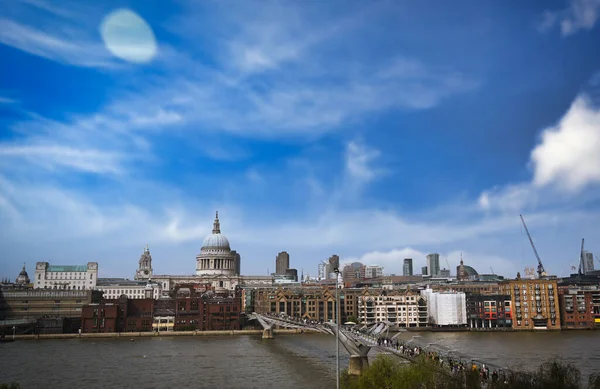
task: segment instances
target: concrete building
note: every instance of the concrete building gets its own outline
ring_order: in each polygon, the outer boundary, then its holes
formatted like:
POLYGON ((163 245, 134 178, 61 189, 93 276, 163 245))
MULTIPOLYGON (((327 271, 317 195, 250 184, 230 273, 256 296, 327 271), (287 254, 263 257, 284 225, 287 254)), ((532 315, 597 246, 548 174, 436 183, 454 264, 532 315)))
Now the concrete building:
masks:
POLYGON ((288 253, 284 251, 278 254, 276 258, 276 269, 275 274, 282 275, 286 274, 286 270, 291 267, 290 266, 290 257, 288 253))
POLYGON ((365 267, 365 278, 373 278, 382 277, 383 275, 384 268, 380 266, 376 265, 370 265, 365 267))
POLYGON ((434 292, 432 289, 428 288, 420 292, 424 296, 427 302, 427 312, 429 324, 433 326, 463 326, 467 324, 466 307, 466 295, 462 292, 434 292))
POLYGON ((340 265, 340 259, 338 255, 332 255, 328 260, 330 267, 330 273, 333 273, 336 268, 340 270, 341 272, 340 265))
POLYGON ((42 317, 51 317, 77 319, 81 318, 82 307, 87 304, 100 301, 101 297, 101 293, 90 290, 63 290, 35 289, 21 290, 16 289, 0 291, 0 320, 14 320, 26 322, 33 322, 42 317))
POLYGON ((160 283, 148 281, 139 281, 115 278, 98 278, 96 289, 104 293, 103 298, 113 300, 125 296, 129 299, 139 299, 150 298, 157 299, 161 294, 162 288, 160 283), (152 290, 152 293, 148 298, 147 293, 149 286, 152 290))
POLYGON ((560 330, 560 325, 559 304, 557 283, 557 279, 532 279, 518 278, 513 280, 507 280, 499 282, 499 293, 505 295, 511 295, 511 304, 514 308, 513 330, 560 330))
POLYGON ((34 289, 51 289, 74 290, 83 290, 94 289, 96 285, 98 273, 98 262, 90 262, 86 265, 51 265, 47 262, 37 262, 36 265, 34 284, 34 289))
POLYGON ((387 321, 394 323, 401 327, 410 328, 427 326, 428 317, 427 314, 427 304, 426 299, 417 292, 413 291, 386 291, 385 293, 381 290, 365 290, 358 298, 358 319, 361 324, 373 324, 378 322, 387 321))
POLYGON ((431 253, 433 254, 428 254, 426 258, 427 262, 427 275, 434 276, 439 276, 440 274, 440 255, 437 253, 431 253))
POLYGON ((413 259, 411 258, 405 258, 403 261, 403 276, 412 276, 413 274, 413 259))
POLYGON ((584 250, 583 255, 583 274, 587 274, 593 271, 594 271, 594 260, 593 253, 584 250))
POLYGON ((329 261, 325 261, 318 264, 318 279, 320 280, 324 280, 329 278, 329 274, 332 272, 331 267, 329 261))
POLYGON ((445 269, 441 269, 440 272, 439 276, 443 278, 447 278, 451 277, 450 271, 451 270, 443 268, 445 269))
POLYGON ((467 310, 467 317, 469 328, 512 328, 512 312, 511 299, 510 295, 497 295, 467 294, 466 300, 467 310))

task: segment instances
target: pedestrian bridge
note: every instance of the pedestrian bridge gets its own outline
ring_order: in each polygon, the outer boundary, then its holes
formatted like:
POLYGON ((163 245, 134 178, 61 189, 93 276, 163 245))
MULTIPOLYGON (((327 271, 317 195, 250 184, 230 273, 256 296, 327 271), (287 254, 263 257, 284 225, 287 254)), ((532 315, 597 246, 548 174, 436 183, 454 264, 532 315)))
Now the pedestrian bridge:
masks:
MULTIPOLYGON (((397 353, 378 344, 377 339, 379 336, 389 330, 390 323, 379 323, 370 327, 362 328, 363 332, 349 330, 340 327, 339 332, 339 341, 350 355, 350 365, 348 370, 349 374, 360 374, 363 368, 368 366, 368 355, 371 349, 375 348, 384 353, 396 355, 408 361, 414 360, 401 353, 397 353)), ((332 322, 326 322, 322 323, 284 316, 268 315, 254 313, 249 315, 249 319, 254 319, 258 321, 263 328, 263 339, 273 339, 273 327, 278 326, 286 328, 300 329, 323 333, 331 335, 336 335, 337 325, 332 322)))
MULTIPOLYGON (((359 375, 368 364, 368 354, 373 349, 380 353, 397 356, 407 363, 416 362, 420 354, 436 356, 443 366, 442 360, 453 361, 470 361, 471 365, 486 366, 495 370, 501 371, 506 368, 478 360, 467 355, 461 355, 455 351, 447 349, 434 343, 424 345, 419 342, 420 336, 416 335, 408 340, 396 340, 401 335, 407 332, 406 329, 401 329, 393 336, 389 338, 389 331, 391 327, 397 328, 393 322, 381 322, 371 325, 364 325, 357 330, 353 329, 340 327, 339 332, 339 340, 350 356, 349 374, 359 375)), ((337 325, 332 322, 318 322, 281 315, 252 313, 249 317, 258 321, 263 328, 263 339, 273 339, 273 328, 277 326, 285 328, 298 329, 323 333, 336 336, 337 325)))

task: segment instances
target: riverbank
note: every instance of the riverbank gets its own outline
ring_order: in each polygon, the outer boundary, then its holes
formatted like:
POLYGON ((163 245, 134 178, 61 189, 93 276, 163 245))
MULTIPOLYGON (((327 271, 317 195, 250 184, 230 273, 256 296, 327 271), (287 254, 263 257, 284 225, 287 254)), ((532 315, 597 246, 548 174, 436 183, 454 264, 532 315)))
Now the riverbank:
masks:
MULTIPOLYGON (((85 339, 112 338, 133 338, 190 336, 228 336, 251 335, 263 335, 263 330, 221 330, 217 331, 184 331, 154 332, 133 332, 111 333, 53 334, 19 335, 15 335, 15 340, 71 339, 76 339, 80 338, 85 339)), ((317 331, 296 329, 273 329, 275 335, 318 333, 317 331)), ((10 335, 7 338, 12 339, 10 335)))

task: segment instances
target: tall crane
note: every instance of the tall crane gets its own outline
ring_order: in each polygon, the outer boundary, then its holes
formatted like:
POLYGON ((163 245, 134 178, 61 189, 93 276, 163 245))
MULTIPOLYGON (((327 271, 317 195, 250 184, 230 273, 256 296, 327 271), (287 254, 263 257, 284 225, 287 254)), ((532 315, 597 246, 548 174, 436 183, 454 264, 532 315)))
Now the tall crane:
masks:
POLYGON ((525 231, 528 237, 535 255, 537 259, 538 263, 537 269, 538 277, 539 278, 546 276, 546 272, 543 265, 538 253, 528 229, 524 219, 522 215, 520 215, 521 220, 523 224, 525 231))
POLYGON ((584 238, 582 238, 581 248, 580 255, 580 259, 578 273, 580 276, 585 272, 584 265, 585 267, 584 260, 584 238))

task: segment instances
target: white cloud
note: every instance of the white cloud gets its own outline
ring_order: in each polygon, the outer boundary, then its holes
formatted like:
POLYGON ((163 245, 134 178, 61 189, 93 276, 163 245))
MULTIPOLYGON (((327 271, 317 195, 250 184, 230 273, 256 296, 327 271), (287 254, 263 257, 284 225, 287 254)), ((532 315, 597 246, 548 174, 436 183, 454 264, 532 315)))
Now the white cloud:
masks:
POLYGON ((559 11, 548 11, 544 12, 542 22, 538 25, 538 29, 543 32, 548 30, 555 25, 559 23, 562 35, 566 36, 574 34, 580 30, 589 30, 593 29, 600 14, 600 0, 568 0, 569 5, 566 9, 559 11))
POLYGON ((0 144, 0 160, 8 158, 19 158, 26 159, 31 163, 37 164, 46 169, 54 169, 62 167, 93 173, 101 173, 119 174, 121 171, 120 164, 121 156, 116 153, 109 153, 93 149, 83 150, 57 145, 6 145, 0 144))
POLYGON ((513 185, 499 186, 489 190, 483 191, 478 199, 478 204, 481 209, 487 211, 492 211, 506 213, 517 213, 523 209, 535 207, 538 200, 537 192, 528 184, 523 183, 513 185))
POLYGON ((74 65, 86 67, 105 67, 109 68, 119 66, 111 60, 108 53, 104 48, 101 43, 90 38, 71 35, 58 35, 58 32, 53 33, 4 18, 0 18, 0 43, 21 50, 25 52, 59 62, 74 65))
POLYGON ((384 274, 391 274, 402 275, 403 265, 403 260, 406 258, 413 258, 413 274, 420 274, 420 268, 419 264, 423 262, 427 253, 408 247, 401 249, 393 249, 389 251, 376 251, 368 252, 358 257, 354 257, 354 256, 343 258, 343 263, 361 262, 365 265, 375 265, 384 266, 384 274))
POLYGON ((600 183, 600 111, 592 105, 586 96, 579 96, 565 115, 556 126, 544 130, 541 137, 541 143, 535 147, 531 154, 531 159, 534 169, 534 177, 533 182, 536 186, 540 187, 552 184, 567 192, 577 192, 589 184, 600 183))
POLYGON ((373 162, 380 156, 380 151, 370 147, 359 141, 351 141, 346 144, 345 163, 346 169, 352 178, 362 182, 367 182, 372 180, 378 175, 379 170, 373 166, 373 162))

